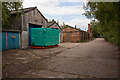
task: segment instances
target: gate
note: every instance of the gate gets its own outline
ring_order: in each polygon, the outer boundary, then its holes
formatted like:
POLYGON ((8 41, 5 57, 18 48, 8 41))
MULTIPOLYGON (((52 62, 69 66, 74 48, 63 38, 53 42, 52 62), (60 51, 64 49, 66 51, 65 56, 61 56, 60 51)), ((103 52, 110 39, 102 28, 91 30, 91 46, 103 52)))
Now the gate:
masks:
POLYGON ((2 34, 2 50, 13 49, 19 48, 19 32, 7 31, 3 31, 2 34))
POLYGON ((7 49, 14 49, 19 48, 19 33, 17 32, 7 32, 7 49))

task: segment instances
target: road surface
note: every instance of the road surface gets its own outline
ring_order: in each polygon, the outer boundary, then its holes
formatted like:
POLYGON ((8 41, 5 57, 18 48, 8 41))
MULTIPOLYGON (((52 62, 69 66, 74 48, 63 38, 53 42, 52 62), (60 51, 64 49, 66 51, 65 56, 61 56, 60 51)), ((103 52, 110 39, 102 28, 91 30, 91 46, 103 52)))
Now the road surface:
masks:
MULTIPOLYGON (((11 77, 24 78, 60 78, 117 78, 118 76, 118 47, 113 44, 110 43, 105 41, 103 38, 98 38, 94 40, 89 42, 84 43, 80 43, 80 44, 70 48, 65 49, 53 55, 49 55, 44 57, 45 58, 37 59, 36 62, 32 61, 32 66, 31 68, 27 70, 27 67, 23 72, 18 74, 13 74, 15 75, 11 77)), ((24 62, 25 66, 26 64, 24 62)), ((24 69, 24 64, 23 66, 24 69)), ((29 64, 28 62, 27 64, 29 64)), ((9 75, 8 73, 7 75, 9 75)))

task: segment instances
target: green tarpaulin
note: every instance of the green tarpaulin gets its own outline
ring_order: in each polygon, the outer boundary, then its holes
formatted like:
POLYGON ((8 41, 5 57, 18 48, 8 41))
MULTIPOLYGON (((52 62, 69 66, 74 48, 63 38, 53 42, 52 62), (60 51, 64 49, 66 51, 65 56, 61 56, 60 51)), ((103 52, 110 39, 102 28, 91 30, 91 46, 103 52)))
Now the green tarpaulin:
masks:
POLYGON ((34 46, 51 46, 59 44, 59 30, 58 29, 48 28, 31 28, 31 45, 34 46))

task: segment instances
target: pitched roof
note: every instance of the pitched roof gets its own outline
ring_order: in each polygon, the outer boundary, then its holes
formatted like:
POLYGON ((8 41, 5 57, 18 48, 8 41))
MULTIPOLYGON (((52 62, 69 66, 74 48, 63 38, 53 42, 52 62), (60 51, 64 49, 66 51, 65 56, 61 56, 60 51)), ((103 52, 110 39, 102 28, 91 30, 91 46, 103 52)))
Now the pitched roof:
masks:
POLYGON ((53 20, 54 21, 48 22, 47 21, 47 26, 48 28, 57 22, 53 20))
POLYGON ((47 23, 47 28, 51 27, 52 25, 57 24, 60 29, 62 30, 62 28, 60 27, 58 23, 55 22, 57 21, 52 20, 54 21, 48 22, 47 23))
MULTIPOLYGON (((16 10, 9 12, 13 15, 18 13, 22 14, 20 13, 26 13, 30 11, 34 10, 38 7, 31 7, 27 8, 21 9, 17 11, 14 11, 16 10)), ((38 9, 37 10, 42 16, 46 21, 48 21, 38 9)))
POLYGON ((78 28, 75 28, 71 26, 68 26, 61 29, 64 29, 68 27, 81 31, 85 32, 87 31, 84 31, 78 28))
POLYGON ((28 7, 30 8, 19 9, 21 10, 15 11, 16 10, 11 11, 11 14, 15 14, 24 12, 25 13, 35 9, 36 8, 38 7, 28 7))
POLYGON ((58 25, 60 24, 56 23, 61 30, 63 29, 58 25))

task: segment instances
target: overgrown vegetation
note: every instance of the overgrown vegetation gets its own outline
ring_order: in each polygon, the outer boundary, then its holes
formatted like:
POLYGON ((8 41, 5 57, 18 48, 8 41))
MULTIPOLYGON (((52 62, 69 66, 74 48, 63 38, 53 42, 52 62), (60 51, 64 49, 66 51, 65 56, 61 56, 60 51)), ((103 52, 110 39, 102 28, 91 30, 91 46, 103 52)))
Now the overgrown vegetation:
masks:
POLYGON ((1 6, 2 4, 2 28, 4 28, 8 26, 9 25, 10 25, 9 19, 10 17, 10 12, 13 10, 19 11, 17 10, 22 9, 22 2, 2 2, 1 6))
POLYGON ((100 34, 103 34, 103 37, 107 40, 116 44, 120 46, 120 32, 119 34, 120 28, 117 26, 120 26, 120 16, 119 12, 120 8, 119 6, 120 4, 116 2, 103 2, 105 3, 101 2, 97 3, 99 2, 88 2, 84 7, 85 12, 84 15, 89 19, 91 19, 91 21, 94 20, 98 21, 97 22, 96 27, 95 25, 93 31, 96 35, 96 32, 100 34))
POLYGON ((98 22, 94 20, 93 20, 90 22, 90 26, 92 30, 93 37, 96 38, 100 37, 100 33, 98 31, 98 22))

